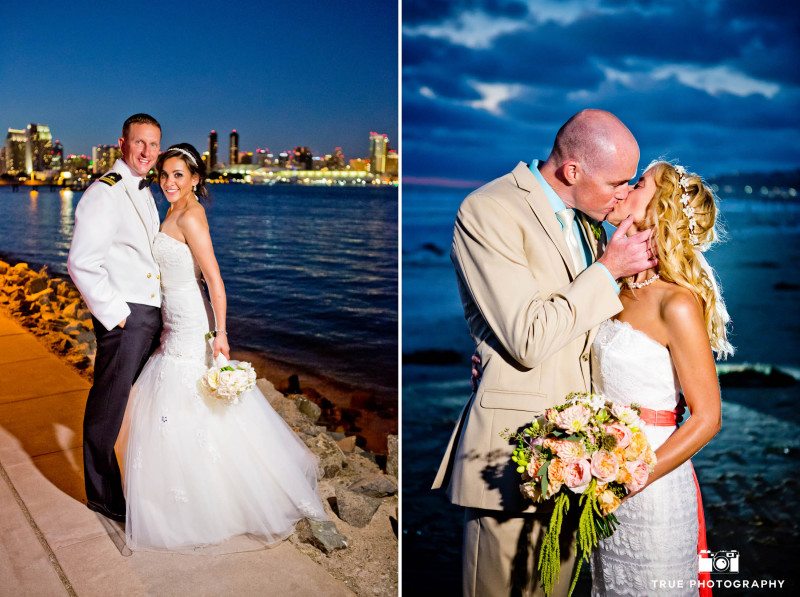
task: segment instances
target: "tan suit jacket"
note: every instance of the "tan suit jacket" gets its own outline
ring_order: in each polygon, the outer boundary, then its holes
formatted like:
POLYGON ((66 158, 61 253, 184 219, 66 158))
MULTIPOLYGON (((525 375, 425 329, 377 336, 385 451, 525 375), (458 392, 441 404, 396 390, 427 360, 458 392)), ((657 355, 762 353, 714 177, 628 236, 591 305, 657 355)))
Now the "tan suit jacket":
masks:
MULTIPOLYGON (((578 275, 553 210, 540 184, 525 163, 520 162, 512 172, 474 191, 462 202, 456 221, 451 255, 456 270, 465 316, 484 368, 480 385, 461 412, 432 488, 442 487, 446 482, 449 499, 460 506, 493 510, 534 512, 536 508, 523 500, 519 490, 520 478, 510 459, 514 445, 501 437, 503 430, 519 431, 547 408, 560 403, 572 391, 590 391, 591 383, 589 351, 598 324, 622 310, 621 304, 603 266, 594 263, 578 275)), ((595 259, 602 250, 605 238, 595 239, 587 217, 579 214, 580 222, 595 259)))

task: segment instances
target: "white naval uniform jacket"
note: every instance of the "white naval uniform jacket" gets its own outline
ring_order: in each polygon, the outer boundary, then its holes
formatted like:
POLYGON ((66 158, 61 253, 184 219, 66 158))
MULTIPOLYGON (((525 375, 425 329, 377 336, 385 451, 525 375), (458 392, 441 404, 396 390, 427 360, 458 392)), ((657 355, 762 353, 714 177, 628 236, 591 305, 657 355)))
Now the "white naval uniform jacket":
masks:
POLYGON ((152 252, 152 245, 159 228, 159 216, 149 187, 139 190, 141 180, 122 159, 118 159, 110 171, 121 175, 121 180, 110 185, 100 179, 88 187, 79 201, 75 213, 75 226, 67 264, 69 273, 91 312, 110 331, 131 313, 127 303, 138 303, 157 307, 161 306, 160 273, 152 252))

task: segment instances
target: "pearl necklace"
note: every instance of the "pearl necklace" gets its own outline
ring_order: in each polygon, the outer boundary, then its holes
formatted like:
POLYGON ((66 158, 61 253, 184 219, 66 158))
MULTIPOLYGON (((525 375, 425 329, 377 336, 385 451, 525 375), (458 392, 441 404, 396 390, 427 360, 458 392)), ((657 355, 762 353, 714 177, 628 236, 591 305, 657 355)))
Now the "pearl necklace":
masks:
POLYGON ((656 273, 654 276, 642 282, 638 283, 632 282, 626 283, 626 287, 627 286, 632 289, 640 289, 648 286, 660 278, 660 274, 656 273))

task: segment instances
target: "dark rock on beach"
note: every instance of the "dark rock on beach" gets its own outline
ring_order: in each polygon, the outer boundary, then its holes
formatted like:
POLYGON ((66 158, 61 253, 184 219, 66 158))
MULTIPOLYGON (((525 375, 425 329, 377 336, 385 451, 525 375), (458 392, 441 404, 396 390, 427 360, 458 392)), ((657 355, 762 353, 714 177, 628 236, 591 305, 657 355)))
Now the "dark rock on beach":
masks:
POLYGON ((335 490, 336 504, 336 510, 339 518, 351 525, 361 528, 368 525, 381 504, 381 500, 362 493, 357 492, 345 487, 339 486, 335 490))
POLYGON ((365 495, 376 498, 388 497, 397 493, 398 487, 396 480, 389 476, 381 474, 372 474, 360 477, 348 486, 349 490, 365 495))
POLYGON ((720 372, 719 379, 721 387, 726 388, 775 388, 795 386, 799 380, 775 367, 754 367, 756 366, 739 369, 734 369, 727 371, 720 372))
POLYGON ((334 523, 330 521, 320 521, 304 519, 298 523, 295 532, 296 535, 301 542, 310 544, 327 554, 339 549, 343 549, 347 547, 347 539, 339 533, 334 523))

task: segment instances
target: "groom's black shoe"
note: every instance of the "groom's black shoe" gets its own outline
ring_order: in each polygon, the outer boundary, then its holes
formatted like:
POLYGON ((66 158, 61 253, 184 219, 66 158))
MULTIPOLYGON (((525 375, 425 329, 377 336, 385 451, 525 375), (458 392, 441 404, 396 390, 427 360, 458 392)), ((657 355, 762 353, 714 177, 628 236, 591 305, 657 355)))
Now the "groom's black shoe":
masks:
POLYGON ((87 507, 91 510, 101 514, 106 517, 110 519, 115 521, 124 523, 126 521, 126 517, 125 513, 117 514, 119 513, 113 513, 103 506, 92 502, 87 502, 87 507))

